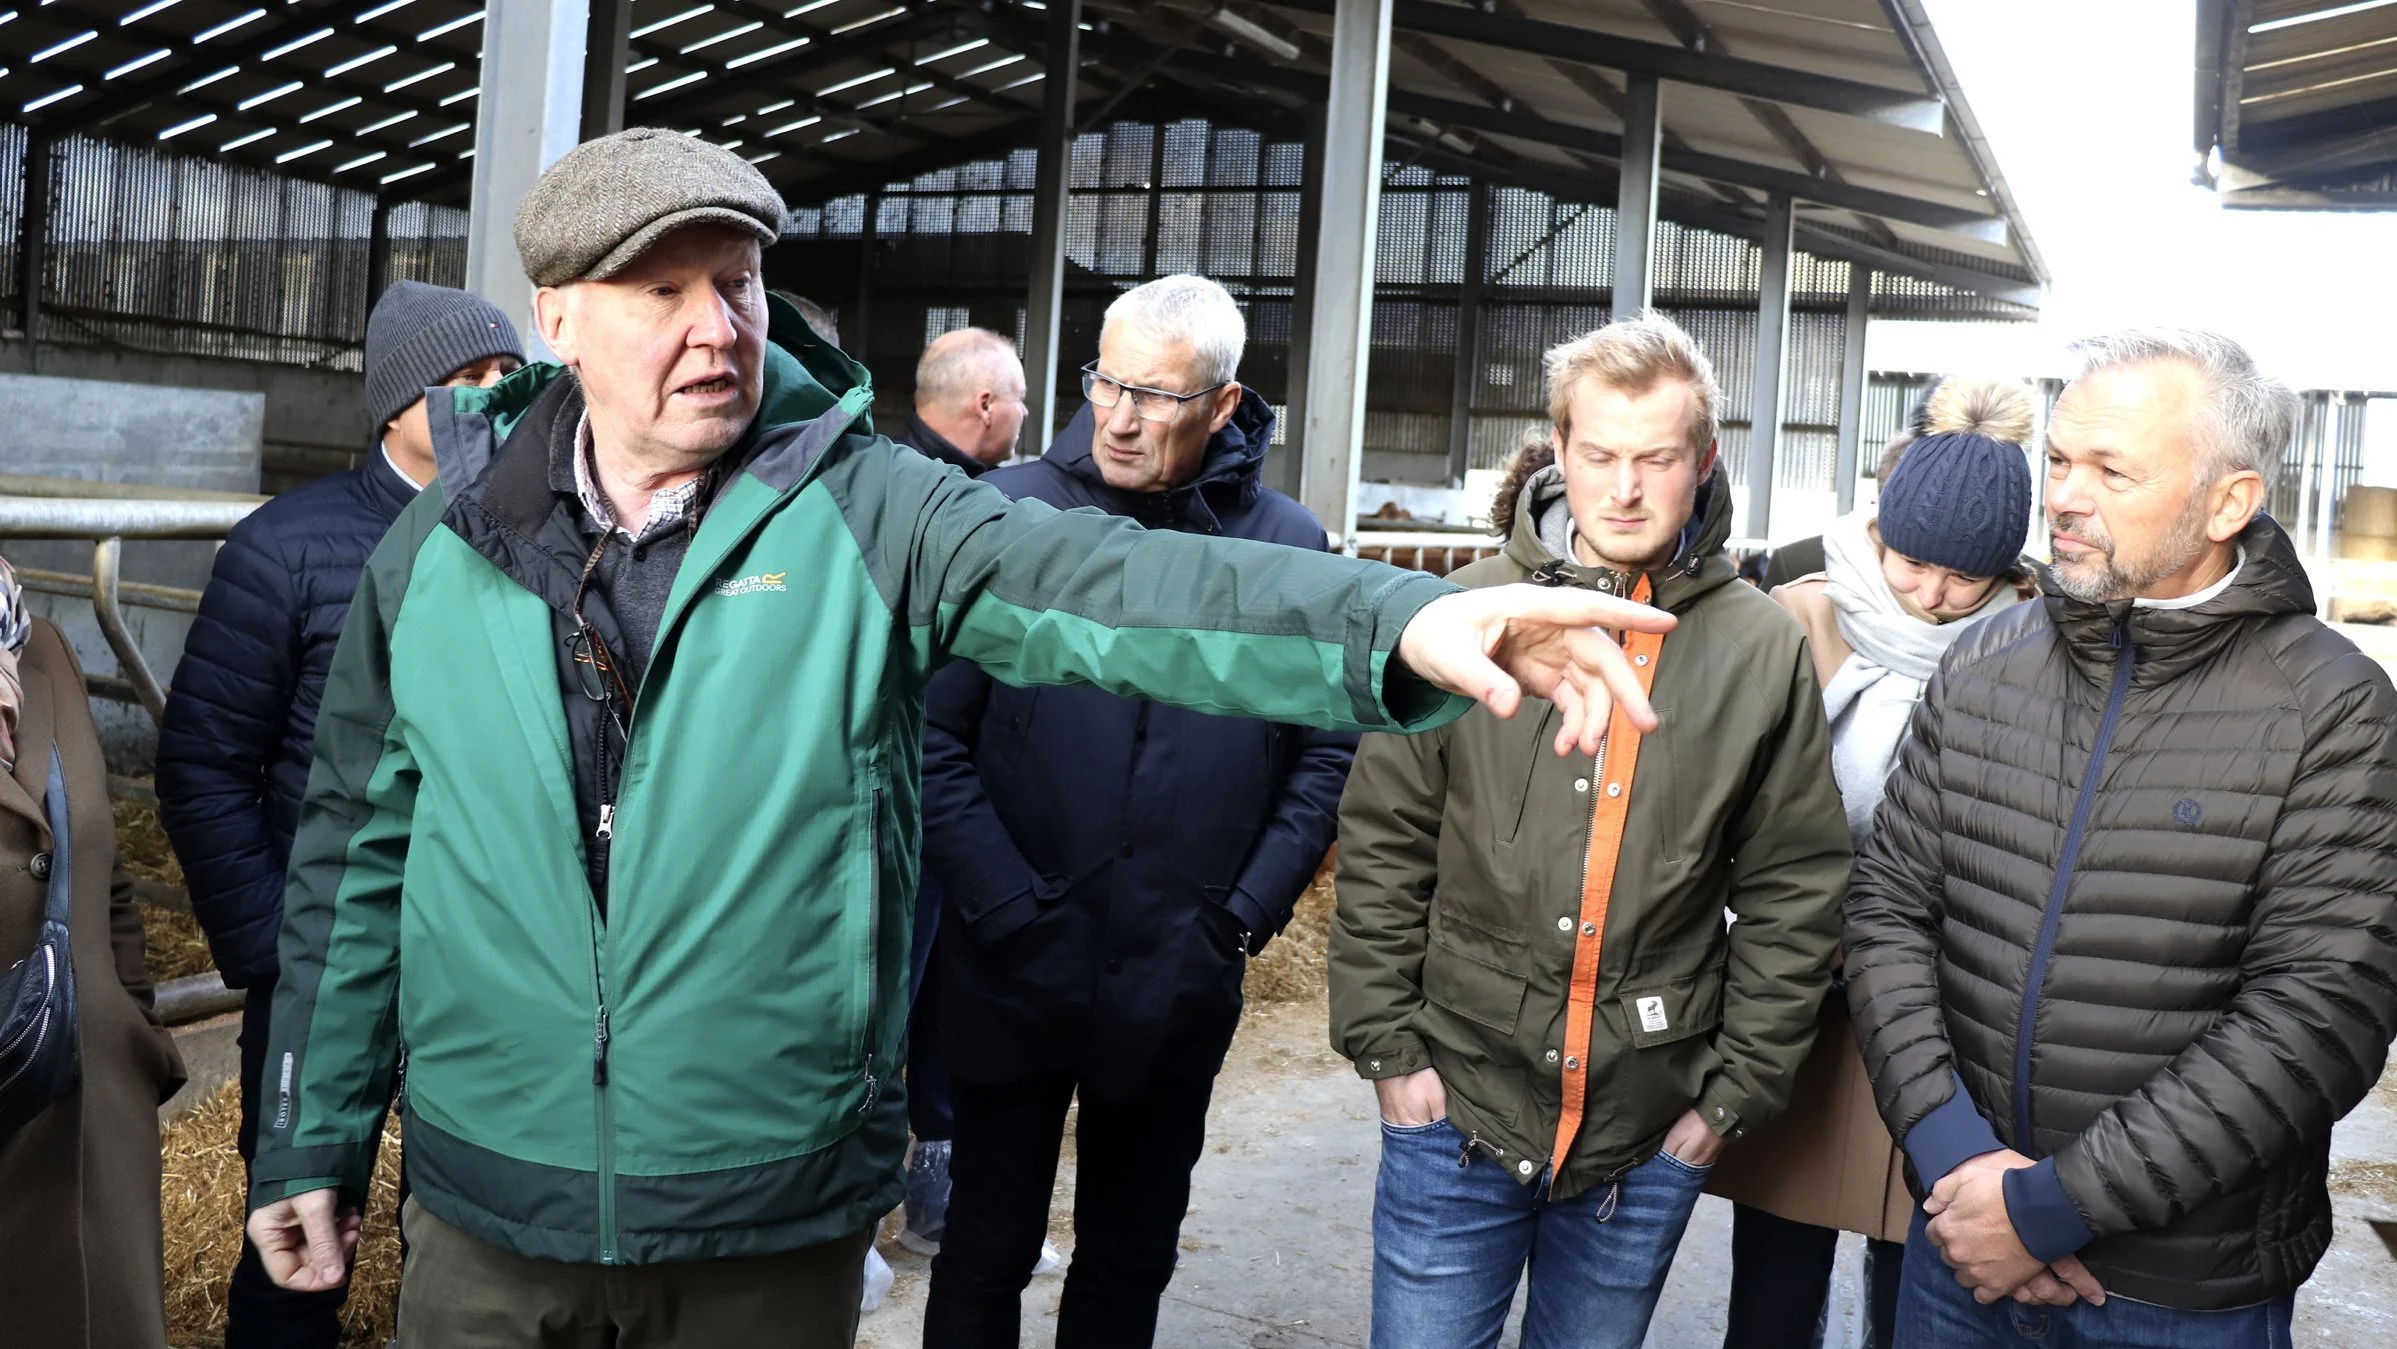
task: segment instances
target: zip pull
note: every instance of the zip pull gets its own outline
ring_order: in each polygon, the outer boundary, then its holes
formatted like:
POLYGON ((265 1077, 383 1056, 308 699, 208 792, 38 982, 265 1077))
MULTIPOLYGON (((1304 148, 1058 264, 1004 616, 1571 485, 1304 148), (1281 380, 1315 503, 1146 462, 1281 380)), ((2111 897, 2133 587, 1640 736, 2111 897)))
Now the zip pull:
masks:
POLYGON ((609 1013, 602 1004, 597 1011, 595 1020, 593 1084, 599 1086, 607 1085, 607 1057, 610 1040, 609 1013))
POLYGON ((596 839, 604 842, 612 840, 613 819, 615 810, 614 804, 603 804, 600 809, 598 826, 596 832, 596 839))
POLYGON ((858 1112, 861 1115, 869 1114, 877 1103, 879 1096, 879 1082, 874 1070, 874 1054, 867 1052, 864 1062, 864 1080, 866 1088, 865 1099, 858 1112))

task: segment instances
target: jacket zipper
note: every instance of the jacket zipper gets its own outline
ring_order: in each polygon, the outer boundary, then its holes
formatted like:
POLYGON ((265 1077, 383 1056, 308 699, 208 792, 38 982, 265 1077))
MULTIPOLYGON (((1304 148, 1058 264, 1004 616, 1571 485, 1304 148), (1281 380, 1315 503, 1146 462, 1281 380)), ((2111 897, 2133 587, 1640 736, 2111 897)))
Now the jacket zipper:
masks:
POLYGON ((864 1099, 857 1113, 862 1116, 870 1114, 879 1100, 879 1083, 876 1071, 876 1049, 878 1044, 879 958, 883 896, 880 873, 883 838, 883 817, 884 791, 876 769, 876 783, 872 795, 871 854, 866 958, 866 1006, 861 1050, 864 1099))
POLYGON ((2033 1139, 2030 1085, 2035 1019, 2064 904, 2073 879, 2097 789, 2127 695, 2135 663, 2135 645, 2130 641, 2127 616, 2115 629, 2110 640, 2118 653, 2110 694, 2091 751, 2030 960, 2018 1020, 2013 1083, 2017 1150, 2026 1156, 2037 1156, 2033 1139))
POLYGON ((614 1184, 614 1145, 611 1102, 608 1080, 608 1059, 611 1036, 604 972, 605 933, 594 914, 592 941, 592 973, 595 1002, 592 1073, 595 1114, 598 1211, 601 1265, 617 1262, 618 1235, 616 1226, 614 1184))
POLYGON ((620 757, 611 756, 608 746, 613 715, 601 717, 595 763, 600 806, 592 843, 598 858, 591 937, 594 1002, 592 1081, 594 1094, 600 1264, 616 1264, 619 1244, 615 1208, 614 1134, 609 1086, 610 1013, 605 975, 607 913, 613 909, 612 846, 620 774, 629 761, 630 736, 634 723, 634 706, 626 707, 620 724, 624 742, 620 757))

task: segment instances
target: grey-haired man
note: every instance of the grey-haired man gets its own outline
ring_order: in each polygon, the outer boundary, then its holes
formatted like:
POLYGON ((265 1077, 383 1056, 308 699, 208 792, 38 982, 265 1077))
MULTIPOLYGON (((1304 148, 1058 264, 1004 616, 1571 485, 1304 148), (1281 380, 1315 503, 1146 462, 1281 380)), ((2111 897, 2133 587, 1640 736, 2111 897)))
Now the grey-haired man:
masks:
POLYGON ((2316 618, 2312 586, 2289 538, 2260 508, 2290 435, 2295 398, 2228 338, 2201 332, 2120 332, 2076 345, 2086 367, 2056 404, 2047 443, 2048 597, 1981 624, 1951 647, 1920 705, 1847 901, 1845 964, 1851 1010, 1884 1120, 1903 1144, 1928 1199, 1914 1226, 1897 1316, 1899 1345, 2245 1346, 2288 1343, 2294 1294, 2331 1241, 2325 1172, 2331 1128, 2379 1079, 2397 1017, 2397 895, 2389 884, 2397 832, 2397 697, 2384 670, 2316 618))
MULTIPOLYGON (((1282 929, 1328 850, 1356 738, 1325 730, 1195 712, 1091 689, 1015 689, 968 665, 942 671, 928 691, 925 745, 926 864, 948 898, 936 963, 940 1037, 955 1107, 955 1196, 933 1271, 924 1342, 938 1349, 1015 1345, 1021 1292, 1042 1259, 1053 1178, 1069 1104, 1078 1100, 1075 1250, 1058 1313, 1059 1345, 1136 1349, 1151 1342, 1204 1140, 1211 1088, 1239 1019, 1244 962, 1282 929), (1029 886, 1038 903, 1006 903, 1029 886)), ((1262 541, 1291 550, 1323 550, 1325 530, 1301 505, 1260 483, 1275 424, 1271 403, 1236 380, 1247 328, 1235 300, 1215 281, 1181 274, 1134 287, 1109 305, 1081 408, 1040 460, 996 470, 985 480, 1009 496, 1136 519, 1149 529, 1262 541)))

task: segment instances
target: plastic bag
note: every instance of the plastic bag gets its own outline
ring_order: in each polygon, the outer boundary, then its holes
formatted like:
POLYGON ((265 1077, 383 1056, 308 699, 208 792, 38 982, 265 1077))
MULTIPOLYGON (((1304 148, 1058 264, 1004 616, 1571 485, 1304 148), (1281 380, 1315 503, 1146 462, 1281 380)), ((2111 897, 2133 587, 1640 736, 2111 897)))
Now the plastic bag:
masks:
POLYGON ((895 1278, 894 1272, 877 1249, 870 1246, 866 1256, 861 1303, 861 1314, 869 1314, 877 1310, 892 1289, 895 1278))

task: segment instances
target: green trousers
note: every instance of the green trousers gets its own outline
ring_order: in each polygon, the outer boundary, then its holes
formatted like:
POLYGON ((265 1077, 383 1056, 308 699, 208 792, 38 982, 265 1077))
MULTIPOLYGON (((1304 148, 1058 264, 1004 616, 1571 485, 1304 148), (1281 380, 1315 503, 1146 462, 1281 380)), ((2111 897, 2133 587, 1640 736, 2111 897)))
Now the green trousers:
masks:
POLYGON ((761 1349, 853 1349, 858 1325, 864 1260, 872 1232, 778 1255, 620 1267, 535 1260, 488 1245, 433 1216, 411 1198, 402 1215, 409 1242, 403 1273, 398 1316, 401 1349, 761 1349))

